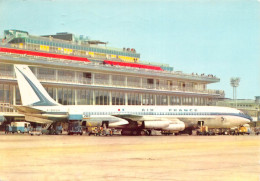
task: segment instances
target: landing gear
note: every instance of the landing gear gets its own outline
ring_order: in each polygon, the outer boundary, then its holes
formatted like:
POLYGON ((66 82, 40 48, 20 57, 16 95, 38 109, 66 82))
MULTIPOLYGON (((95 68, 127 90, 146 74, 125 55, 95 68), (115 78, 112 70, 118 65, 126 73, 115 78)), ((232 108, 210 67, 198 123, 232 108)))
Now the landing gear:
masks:
POLYGON ((132 130, 132 135, 134 136, 138 135, 138 132, 134 130, 133 132, 132 130))
POLYGON ((151 136, 152 135, 152 131, 150 130, 146 131, 149 133, 147 135, 151 136))
POLYGON ((141 130, 139 134, 139 135, 144 136, 146 135, 146 132, 143 130, 141 130))
POLYGON ((151 135, 151 130, 145 131, 147 130, 127 130, 123 129, 121 132, 121 135, 136 136, 141 135, 139 136, 151 135))

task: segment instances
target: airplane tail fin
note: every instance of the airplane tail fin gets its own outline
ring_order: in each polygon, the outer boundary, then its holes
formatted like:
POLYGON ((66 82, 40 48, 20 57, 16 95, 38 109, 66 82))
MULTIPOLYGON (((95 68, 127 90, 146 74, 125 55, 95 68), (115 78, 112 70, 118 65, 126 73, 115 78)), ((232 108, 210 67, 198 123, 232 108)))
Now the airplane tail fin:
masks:
POLYGON ((14 67, 20 92, 23 106, 56 106, 61 105, 51 98, 45 89, 38 80, 27 65, 14 65, 14 67))

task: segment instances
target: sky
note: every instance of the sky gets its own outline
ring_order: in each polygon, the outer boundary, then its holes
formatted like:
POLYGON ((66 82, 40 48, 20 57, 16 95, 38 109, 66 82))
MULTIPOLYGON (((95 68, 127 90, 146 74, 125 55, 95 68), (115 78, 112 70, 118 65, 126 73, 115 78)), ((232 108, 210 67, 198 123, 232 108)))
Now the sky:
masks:
POLYGON ((137 52, 141 54, 141 60, 145 61, 165 63, 173 66, 175 71, 182 71, 185 73, 212 74, 220 78, 220 82, 208 85, 208 89, 215 89, 224 90, 227 98, 233 98, 233 90, 230 84, 230 77, 238 77, 241 79, 237 92, 237 98, 242 99, 254 99, 254 96, 260 96, 260 0, 0 0, 0 35, 3 35, 3 31, 9 29, 15 29, 27 31, 33 35, 39 35, 54 34, 58 32, 69 32, 78 35, 84 35, 94 40, 98 40, 109 42, 108 46, 120 48, 124 47, 135 48, 137 52))

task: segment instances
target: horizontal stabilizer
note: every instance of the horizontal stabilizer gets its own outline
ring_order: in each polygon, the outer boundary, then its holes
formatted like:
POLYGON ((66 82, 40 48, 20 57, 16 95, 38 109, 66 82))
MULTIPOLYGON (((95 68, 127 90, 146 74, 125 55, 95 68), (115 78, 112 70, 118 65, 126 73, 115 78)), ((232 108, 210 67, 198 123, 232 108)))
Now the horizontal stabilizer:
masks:
POLYGON ((31 107, 27 106, 14 106, 14 107, 19 113, 34 114, 40 114, 44 113, 44 111, 31 107))

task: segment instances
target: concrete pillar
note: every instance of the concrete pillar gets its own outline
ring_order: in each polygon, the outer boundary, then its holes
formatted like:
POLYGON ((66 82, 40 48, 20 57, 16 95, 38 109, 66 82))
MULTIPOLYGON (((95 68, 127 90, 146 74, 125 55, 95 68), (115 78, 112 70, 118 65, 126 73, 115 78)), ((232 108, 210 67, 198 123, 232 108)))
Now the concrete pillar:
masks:
POLYGON ((125 94, 125 105, 128 105, 128 97, 127 92, 123 93, 125 94))
POLYGON ((91 80, 91 84, 94 85, 95 83, 95 73, 92 72, 91 80))
POLYGON ((55 80, 58 81, 58 70, 56 68, 55 73, 55 80))

